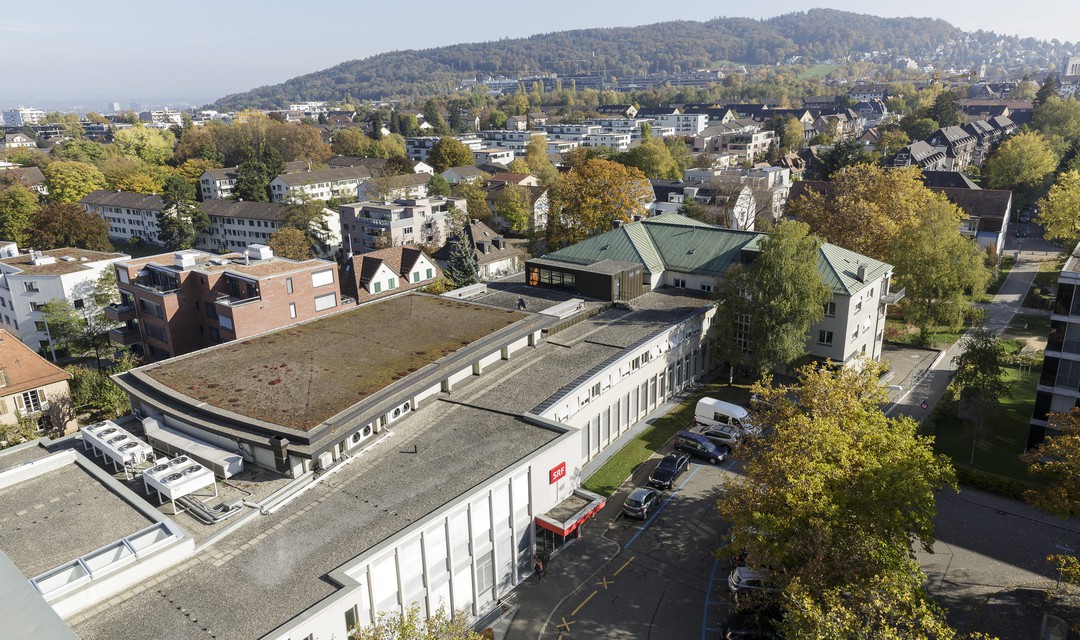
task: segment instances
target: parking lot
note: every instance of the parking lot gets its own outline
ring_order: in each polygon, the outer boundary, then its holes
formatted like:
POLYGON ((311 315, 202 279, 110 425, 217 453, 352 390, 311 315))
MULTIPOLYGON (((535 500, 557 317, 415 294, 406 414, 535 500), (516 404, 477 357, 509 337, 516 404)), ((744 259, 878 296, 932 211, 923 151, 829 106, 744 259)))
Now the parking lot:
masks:
POLYGON ((726 606, 727 563, 716 562, 713 553, 720 540, 721 518, 715 506, 725 479, 734 463, 731 458, 715 466, 692 461, 671 490, 663 491, 659 507, 644 522, 621 514, 622 502, 633 487, 644 486, 660 458, 656 457, 644 463, 608 502, 604 510, 588 524, 581 538, 550 560, 546 577, 539 583, 532 579, 515 590, 519 605, 525 605, 511 627, 508 638, 720 638, 718 628, 726 606))

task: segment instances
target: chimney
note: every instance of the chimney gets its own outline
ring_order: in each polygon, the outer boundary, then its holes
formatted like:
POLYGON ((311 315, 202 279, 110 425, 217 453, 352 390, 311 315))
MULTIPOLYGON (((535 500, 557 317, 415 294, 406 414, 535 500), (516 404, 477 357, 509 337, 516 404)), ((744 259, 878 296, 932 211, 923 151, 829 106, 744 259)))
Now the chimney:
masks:
POLYGON ((867 273, 868 269, 868 265, 864 264, 859 264, 857 272, 857 279, 861 282, 866 282, 867 273))
POLYGON ((613 219, 612 223, 612 227, 613 229, 617 229, 621 227, 622 225, 622 221, 618 219, 613 219))

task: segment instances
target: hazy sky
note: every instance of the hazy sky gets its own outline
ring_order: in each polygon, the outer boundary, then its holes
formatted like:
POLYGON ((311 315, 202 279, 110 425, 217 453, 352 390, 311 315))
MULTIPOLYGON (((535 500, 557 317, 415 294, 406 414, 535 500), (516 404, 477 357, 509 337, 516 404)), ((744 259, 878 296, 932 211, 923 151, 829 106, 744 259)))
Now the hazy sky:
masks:
MULTIPOLYGON (((493 40, 575 28, 640 25, 676 19, 705 20, 724 14, 760 18, 808 9, 813 4, 783 0, 725 7, 729 3, 661 3, 639 0, 604 2, 553 0, 520 3, 414 0, 410 2, 335 1, 316 3, 273 0, 186 0, 181 3, 53 0, 44 4, 17 2, 5 7, 0 22, 0 107, 41 102, 83 103, 100 110, 106 102, 187 100, 198 102, 284 80, 346 61, 396 49, 419 49, 454 43, 493 40)), ((966 30, 982 29, 1045 39, 1080 40, 1080 3, 1073 0, 1033 0, 1020 4, 965 0, 910 0, 871 7, 865 1, 841 0, 816 5, 887 16, 908 15, 938 17, 966 30)))

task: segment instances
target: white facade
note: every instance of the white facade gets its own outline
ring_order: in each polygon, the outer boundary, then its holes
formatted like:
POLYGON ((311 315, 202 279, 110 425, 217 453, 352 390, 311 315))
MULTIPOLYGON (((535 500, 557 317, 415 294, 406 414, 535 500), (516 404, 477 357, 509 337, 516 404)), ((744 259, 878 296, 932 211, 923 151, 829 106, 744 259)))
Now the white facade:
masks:
POLYGON ((413 245, 433 245, 440 246, 446 242, 448 230, 447 213, 451 206, 464 210, 465 199, 435 197, 437 198, 402 198, 389 203, 377 202, 361 202, 340 206, 340 235, 351 243, 352 252, 360 253, 390 246, 413 245))
POLYGON ((208 170, 201 175, 199 179, 199 188, 203 200, 217 199, 222 200, 231 198, 235 189, 237 176, 235 168, 231 169, 208 170))
POLYGON ((883 297, 888 296, 892 271, 850 296, 834 295, 825 306, 825 317, 810 329, 807 342, 807 351, 814 357, 848 365, 852 365, 862 358, 868 358, 876 361, 880 359, 885 324, 886 306, 883 297))
POLYGON ((507 165, 515 159, 515 153, 512 149, 496 148, 480 148, 472 152, 475 164, 498 164, 507 165))
POLYGON ((39 109, 20 107, 8 109, 3 112, 3 125, 9 127, 20 127, 41 124, 44 119, 45 112, 39 109))
POLYGON ((674 129, 676 135, 690 136, 694 136, 700 133, 708 126, 708 114, 667 114, 655 116, 652 118, 660 127, 670 127, 674 129))
POLYGON ((70 263, 71 268, 55 274, 35 265, 16 265, 0 261, 0 317, 8 331, 18 336, 21 341, 34 349, 51 349, 50 337, 44 323, 44 315, 40 310, 45 304, 55 300, 65 301, 72 304, 78 312, 89 314, 97 312, 90 299, 93 288, 102 271, 116 262, 131 259, 128 255, 58 249, 41 254, 40 267, 70 263))

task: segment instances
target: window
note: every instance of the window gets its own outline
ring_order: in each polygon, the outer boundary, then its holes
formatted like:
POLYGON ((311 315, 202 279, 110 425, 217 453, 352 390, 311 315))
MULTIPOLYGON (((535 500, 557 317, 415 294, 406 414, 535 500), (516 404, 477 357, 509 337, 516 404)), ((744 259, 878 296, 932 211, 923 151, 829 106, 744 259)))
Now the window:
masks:
POLYGON ((218 328, 211 326, 209 330, 210 339, 215 343, 220 343, 221 341, 220 332, 218 328))
POLYGON ((675 278, 673 283, 673 287, 674 286, 678 288, 686 288, 686 280, 684 279, 679 278, 675 278))
POLYGON ((27 292, 40 292, 36 281, 28 281, 24 283, 24 290, 27 292))
POLYGON ((16 403, 17 407, 27 413, 36 413, 42 411, 43 393, 39 390, 35 389, 21 393, 19 396, 16 396, 16 403))
POLYGON ((295 319, 297 316, 297 312, 295 303, 290 302, 289 305, 290 318, 291 318, 295 319))
POLYGON ((43 332, 47 331, 46 321, 34 321, 36 331, 43 332))
POLYGON ((373 293, 377 294, 381 292, 381 282, 377 281, 373 283, 373 293))
POLYGON ((856 303, 855 310, 857 312, 861 312, 862 308, 862 302, 860 301, 856 303))
POLYGON ((218 313, 216 307, 213 303, 205 304, 205 309, 207 317, 213 319, 218 318, 218 313))
POLYGON ((392 277, 388 279, 388 284, 387 288, 388 290, 396 288, 396 279, 392 277))
POLYGON ((836 313, 836 307, 835 302, 829 302, 824 303, 824 315, 827 317, 835 317, 836 313))
POLYGON ((293 280, 291 277, 287 278, 286 279, 286 284, 287 294, 293 294, 294 291, 293 286, 293 280))
POLYGON ((76 309, 83 309, 85 305, 84 300, 82 299, 75 299, 73 302, 73 307, 76 309))
POLYGON ((337 293, 329 293, 329 294, 318 296, 314 299, 316 312, 332 308, 337 306, 337 293))
POLYGON ((433 269, 429 267, 426 271, 426 279, 429 279, 433 278, 433 269))
POLYGON ((420 282, 421 278, 420 273, 419 271, 416 271, 412 273, 412 283, 416 283, 420 282))
POLYGON ((312 274, 312 287, 318 287, 333 284, 334 280, 333 270, 329 269, 318 272, 312 274))
POLYGON ((713 290, 713 285, 711 284, 702 283, 700 286, 702 291, 707 292, 712 292, 713 290))
POLYGON ((824 345, 831 346, 833 343, 833 332, 831 331, 819 330, 818 343, 824 345))
POLYGON ((358 619, 358 608, 355 604, 354 606, 350 608, 345 611, 345 618, 346 628, 350 630, 357 625, 358 619))

